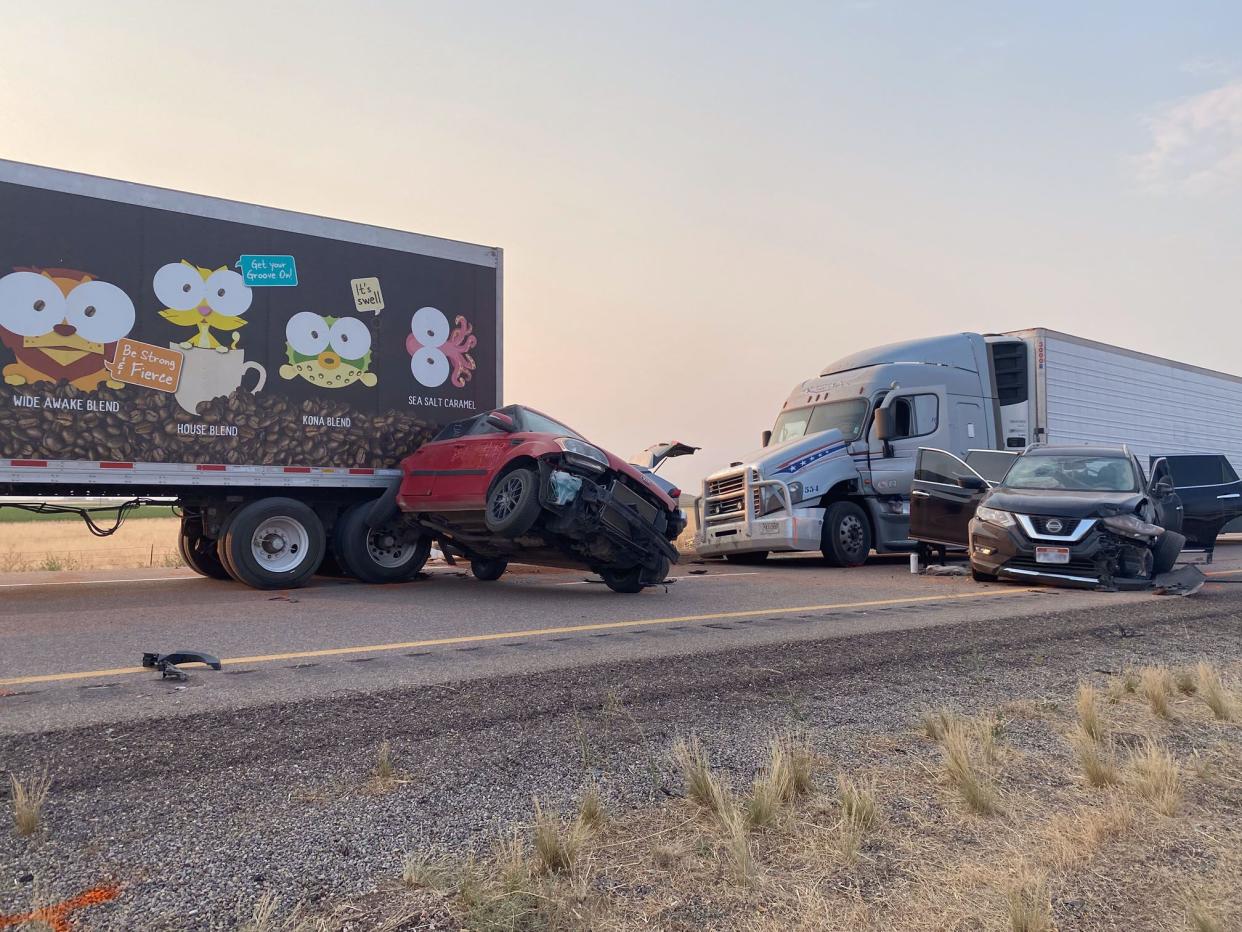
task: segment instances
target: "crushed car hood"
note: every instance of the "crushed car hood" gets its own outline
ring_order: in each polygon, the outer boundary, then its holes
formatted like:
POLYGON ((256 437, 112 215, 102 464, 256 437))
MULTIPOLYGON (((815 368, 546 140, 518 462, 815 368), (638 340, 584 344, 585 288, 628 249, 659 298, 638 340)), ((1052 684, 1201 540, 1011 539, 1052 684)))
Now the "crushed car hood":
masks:
POLYGON ((1111 493, 1107 492, 1070 492, 1055 490, 1011 490, 1001 487, 994 490, 983 499, 982 503, 990 507, 1022 514, 1080 518, 1105 517, 1136 512, 1145 498, 1145 494, 1134 492, 1111 493))

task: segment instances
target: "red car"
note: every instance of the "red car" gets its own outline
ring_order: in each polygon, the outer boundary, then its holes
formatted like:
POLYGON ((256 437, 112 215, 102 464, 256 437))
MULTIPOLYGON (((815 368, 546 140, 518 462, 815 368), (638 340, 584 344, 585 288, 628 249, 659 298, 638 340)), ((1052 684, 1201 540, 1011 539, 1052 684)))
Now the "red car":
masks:
POLYGON ((521 562, 557 566, 583 566, 599 574, 614 592, 634 592, 663 581, 678 555, 672 543, 684 528, 685 518, 674 497, 634 466, 592 444, 570 428, 529 407, 509 406, 444 426, 437 436, 405 459, 395 504, 432 536, 470 558, 472 571, 479 580, 498 580, 511 559, 520 556, 521 562))

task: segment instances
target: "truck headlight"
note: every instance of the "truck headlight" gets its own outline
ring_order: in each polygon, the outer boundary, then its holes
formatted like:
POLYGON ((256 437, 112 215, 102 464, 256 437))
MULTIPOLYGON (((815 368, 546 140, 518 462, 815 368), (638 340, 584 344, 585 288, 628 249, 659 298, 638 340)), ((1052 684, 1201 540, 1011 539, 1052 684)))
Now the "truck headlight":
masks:
POLYGON ((584 441, 574 438, 563 437, 557 439, 557 443, 565 453, 565 461, 595 473, 602 473, 609 467, 610 463, 606 454, 598 448, 584 441))
POLYGON ((975 517, 984 522, 1006 528, 1014 526, 1016 523, 1013 513, 980 505, 976 510, 975 517))

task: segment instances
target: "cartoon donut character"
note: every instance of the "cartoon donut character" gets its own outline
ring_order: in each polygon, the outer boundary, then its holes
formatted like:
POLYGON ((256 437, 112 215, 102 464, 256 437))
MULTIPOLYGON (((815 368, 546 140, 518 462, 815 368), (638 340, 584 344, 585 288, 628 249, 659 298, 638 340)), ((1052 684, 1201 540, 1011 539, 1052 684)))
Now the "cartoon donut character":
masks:
POLYGON ((62 379, 85 391, 95 390, 102 381, 116 389, 122 384, 111 379, 105 364, 112 359, 117 341, 127 335, 135 322, 134 302, 117 286, 100 280, 85 271, 61 268, 19 268, 0 279, 0 342, 13 351, 16 361, 3 367, 4 382, 16 386, 43 381, 55 382, 62 379))

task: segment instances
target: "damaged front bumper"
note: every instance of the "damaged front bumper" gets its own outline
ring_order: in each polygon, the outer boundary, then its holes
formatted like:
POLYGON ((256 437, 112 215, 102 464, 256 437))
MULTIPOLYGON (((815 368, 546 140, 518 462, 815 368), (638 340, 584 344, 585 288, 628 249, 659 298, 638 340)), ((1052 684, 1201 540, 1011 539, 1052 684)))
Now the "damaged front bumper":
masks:
POLYGON ((1156 564, 1158 544, 1168 531, 1130 516, 1079 519, 1074 531, 1061 536, 1034 533, 1030 515, 1015 515, 1016 523, 1008 528, 976 518, 969 523, 969 558, 975 570, 1000 578, 1104 590, 1139 590, 1151 588, 1160 568, 1156 564))
POLYGON ((543 533, 554 538, 593 567, 627 567, 641 566, 662 576, 668 566, 677 562, 678 552, 672 542, 684 527, 684 515, 660 507, 626 485, 622 479, 612 475, 589 476, 563 468, 552 459, 540 462, 540 495, 545 514, 542 524, 543 533))

